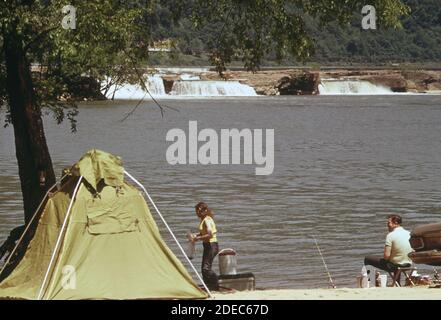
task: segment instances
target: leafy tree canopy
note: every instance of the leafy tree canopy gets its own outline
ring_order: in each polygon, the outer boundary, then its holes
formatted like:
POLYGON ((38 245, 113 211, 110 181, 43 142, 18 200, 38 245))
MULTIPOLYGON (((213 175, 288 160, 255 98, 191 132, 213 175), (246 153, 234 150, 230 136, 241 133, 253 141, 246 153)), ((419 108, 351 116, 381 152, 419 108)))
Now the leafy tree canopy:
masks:
MULTIPOLYGON (((22 44, 29 62, 42 65, 34 70, 33 84, 37 103, 40 108, 51 110, 59 123, 67 116, 71 121, 74 129, 74 117, 76 113, 72 92, 82 76, 89 76, 101 82, 105 80, 142 82, 138 68, 148 62, 148 47, 159 26, 173 28, 181 18, 189 18, 194 28, 201 30, 212 29, 204 41, 210 53, 212 62, 221 73, 230 60, 240 58, 247 70, 258 70, 265 55, 272 52, 280 59, 289 56, 301 60, 310 56, 314 50, 312 38, 305 25, 305 14, 315 17, 324 23, 335 21, 348 24, 355 11, 359 12, 366 2, 362 0, 197 0, 184 1, 158 0, 154 1, 138 0, 90 0, 86 1, 72 0, 9 0, 0 2, 0 46, 7 37, 14 37, 15 41, 22 44), (76 30, 63 29, 61 23, 64 15, 61 10, 68 3, 76 8, 76 30), (61 96, 68 102, 59 103, 61 96)), ((408 12, 408 8, 399 0, 375 0, 369 2, 377 8, 379 25, 397 27, 401 24, 399 18, 408 12)), ((8 103, 5 81, 6 66, 3 53, 0 58, 0 104, 7 107, 8 103)), ((202 41, 192 41, 200 46, 202 41)), ((350 50, 357 50, 355 43, 350 50)))
MULTIPOLYGON (((314 50, 305 51, 307 56, 304 61, 325 64, 344 64, 353 62, 364 64, 380 64, 394 62, 435 63, 441 61, 441 8, 438 0, 402 0, 407 7, 402 7, 402 12, 408 12, 400 19, 390 23, 381 22, 389 15, 383 15, 382 9, 377 7, 377 15, 380 20, 377 26, 377 30, 362 30, 361 25, 362 16, 361 11, 362 3, 357 4, 351 1, 350 6, 344 8, 354 10, 352 15, 339 15, 327 8, 323 11, 317 10, 308 10, 309 14, 305 14, 305 10, 290 2, 285 2, 287 12, 298 12, 304 23, 303 29, 312 43, 314 50), (339 19, 334 18, 337 16, 344 17, 339 19)), ((170 23, 171 13, 167 7, 161 7, 154 16, 152 27, 152 35, 154 39, 171 38, 177 43, 177 60, 172 60, 169 56, 157 54, 151 57, 150 62, 157 65, 172 63, 184 64, 188 63, 202 65, 207 65, 207 53, 215 51, 219 36, 222 32, 224 38, 234 38, 225 41, 227 45, 234 43, 235 36, 248 28, 243 28, 236 30, 229 26, 222 28, 225 22, 230 22, 237 14, 233 11, 230 15, 226 14, 216 23, 204 23, 195 29, 190 17, 190 9, 178 23, 170 23)), ((276 38, 285 36, 286 29, 275 29, 266 48, 269 52, 263 55, 260 65, 274 65, 279 62, 285 65, 290 65, 304 62, 296 55, 284 55, 288 58, 278 62, 281 54, 277 54, 275 42, 270 41, 276 38)), ((233 62, 236 67, 242 56, 241 50, 237 50, 237 55, 233 58, 233 62)), ((286 53, 289 49, 288 45, 281 49, 286 53)), ((383 1, 380 5, 389 5, 383 1)), ((321 5, 317 1, 314 5, 321 5)), ((241 10, 237 7, 233 10, 241 10)))

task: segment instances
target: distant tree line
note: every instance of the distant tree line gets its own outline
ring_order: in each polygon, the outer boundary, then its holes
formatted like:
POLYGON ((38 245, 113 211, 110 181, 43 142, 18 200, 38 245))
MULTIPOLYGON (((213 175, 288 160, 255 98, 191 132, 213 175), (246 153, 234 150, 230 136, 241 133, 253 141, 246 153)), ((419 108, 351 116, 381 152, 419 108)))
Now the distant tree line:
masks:
MULTIPOLYGON (((306 61, 321 63, 371 63, 416 62, 441 62, 441 8, 439 0, 404 0, 411 10, 410 15, 402 18, 402 29, 385 28, 380 24, 377 30, 362 30, 361 25, 362 16, 360 10, 347 25, 341 26, 338 21, 333 22, 323 25, 311 17, 305 17, 305 28, 312 37, 314 44, 314 52, 306 61)), ((207 25, 203 28, 198 30, 194 28, 190 18, 181 20, 178 24, 173 21, 173 13, 168 7, 162 7, 151 16, 152 37, 156 39, 173 38, 175 45, 175 50, 185 63, 185 56, 204 57, 204 53, 209 50, 210 40, 216 37, 219 32, 227 32, 228 28, 222 28, 222 23, 207 25)), ((270 53, 265 56, 264 64, 273 64, 277 59, 276 53, 270 53)), ((282 63, 292 63, 296 61, 292 59, 282 61, 282 63)), ((156 61, 153 56, 153 61, 161 63, 160 59, 156 61)))

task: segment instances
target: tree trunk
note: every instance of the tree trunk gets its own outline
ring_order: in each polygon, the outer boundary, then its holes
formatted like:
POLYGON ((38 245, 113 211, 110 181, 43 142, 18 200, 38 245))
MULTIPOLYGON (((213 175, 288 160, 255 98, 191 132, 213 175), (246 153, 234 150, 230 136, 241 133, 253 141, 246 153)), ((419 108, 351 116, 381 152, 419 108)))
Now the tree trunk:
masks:
POLYGON ((55 177, 50 156, 45 137, 41 115, 41 111, 36 102, 32 80, 30 66, 26 58, 23 46, 23 40, 13 27, 12 29, 4 38, 4 49, 7 71, 7 87, 12 123, 14 128, 16 152, 16 156, 18 161, 19 173, 23 198, 25 223, 29 222, 42 199, 47 191, 55 182, 55 177))

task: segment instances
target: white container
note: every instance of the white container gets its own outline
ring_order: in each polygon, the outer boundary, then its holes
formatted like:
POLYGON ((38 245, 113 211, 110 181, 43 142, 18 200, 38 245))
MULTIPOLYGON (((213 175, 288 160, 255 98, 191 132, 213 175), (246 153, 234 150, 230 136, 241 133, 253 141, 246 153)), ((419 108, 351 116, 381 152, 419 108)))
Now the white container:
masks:
POLYGON ((362 288, 368 288, 370 287, 369 280, 367 276, 363 276, 362 279, 362 288))
POLYGON ((236 253, 234 249, 228 248, 229 249, 224 249, 219 252, 218 255, 219 265, 219 269, 220 275, 236 275, 237 273, 236 268, 237 266, 236 253))
POLYGON ((368 265, 367 267, 366 265, 366 269, 368 281, 368 288, 371 288, 376 286, 376 268, 372 266, 368 265))
POLYGON ((366 276, 361 275, 357 276, 357 288, 369 288, 369 282, 367 276, 366 276))
POLYGON ((363 265, 360 276, 357 277, 357 286, 360 288, 369 288, 369 282, 368 273, 366 268, 367 267, 363 265))
POLYGON ((362 280, 363 278, 360 274, 358 277, 357 275, 357 281, 356 279, 357 283, 357 288, 362 288, 362 280))
POLYGON ((387 275, 381 275, 379 276, 380 280, 380 287, 384 288, 385 287, 387 286, 387 279, 388 279, 387 275))

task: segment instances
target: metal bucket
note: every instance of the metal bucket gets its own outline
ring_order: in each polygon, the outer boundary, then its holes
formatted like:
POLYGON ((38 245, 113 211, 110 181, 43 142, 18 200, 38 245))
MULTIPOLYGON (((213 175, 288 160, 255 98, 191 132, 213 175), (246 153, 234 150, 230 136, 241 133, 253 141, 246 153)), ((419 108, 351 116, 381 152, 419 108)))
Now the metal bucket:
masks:
POLYGON ((237 266, 236 253, 234 249, 228 248, 229 249, 224 249, 220 251, 218 255, 219 265, 219 269, 220 275, 236 275, 237 273, 236 268, 237 266))

